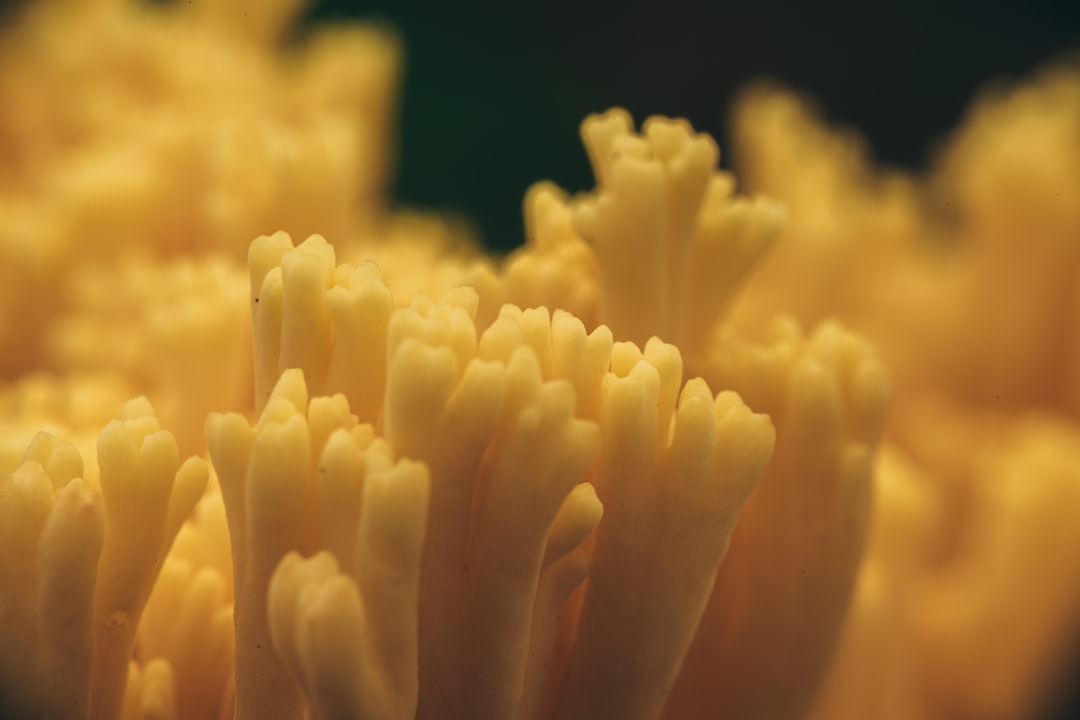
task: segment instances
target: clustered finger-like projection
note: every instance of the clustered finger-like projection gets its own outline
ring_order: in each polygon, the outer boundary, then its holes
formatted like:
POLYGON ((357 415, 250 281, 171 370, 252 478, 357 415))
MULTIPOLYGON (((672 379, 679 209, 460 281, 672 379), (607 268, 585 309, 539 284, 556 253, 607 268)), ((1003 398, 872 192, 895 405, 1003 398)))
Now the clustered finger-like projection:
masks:
MULTIPOLYGON (((271 633, 315 711, 327 717, 378 716, 378 708, 396 708, 393 716, 530 717, 658 714, 700 617, 738 514, 773 450, 773 429, 767 418, 752 413, 733 392, 714 395, 702 379, 684 384, 679 349, 654 339, 644 349, 614 340, 603 325, 587 335, 583 323, 564 311, 507 307, 479 338, 474 320, 479 297, 469 289, 454 290, 437 303, 423 296, 393 311, 388 292, 371 268, 335 267, 332 247, 316 236, 293 248, 281 235, 256 241, 252 249, 253 278, 263 278, 253 302, 257 344, 270 366, 293 363, 306 369, 285 371, 263 410, 255 438, 282 423, 295 425, 291 438, 252 444, 247 423, 238 416, 211 418, 208 435, 232 518, 233 537, 255 537, 243 518, 260 486, 259 468, 294 466, 290 527, 308 528, 288 549, 311 552, 323 546, 335 555, 286 561, 269 595, 276 608, 247 641, 238 627, 238 673, 238 706, 261 718, 290 705, 272 698, 291 686, 264 669, 253 671, 258 686, 245 690, 242 668, 265 661, 280 671, 281 661, 259 650, 271 633), (430 507, 403 527, 376 524, 401 542, 423 548, 422 557, 401 557, 400 578, 383 586, 405 592, 384 605, 396 613, 415 607, 417 624, 386 622, 410 631, 380 645, 357 635, 354 650, 380 667, 373 679, 351 678, 373 692, 344 693, 349 674, 321 685, 311 674, 334 663, 313 657, 321 596, 340 567, 359 581, 359 588, 329 604, 338 610, 367 598, 361 548, 368 532, 368 489, 375 448, 391 448, 423 469, 415 504, 430 507), (365 388, 345 379, 333 386, 329 378, 348 374, 334 366, 345 355, 370 368, 368 353, 386 357, 385 382, 365 388), (365 437, 353 460, 344 460, 345 426, 330 432, 312 416, 317 402, 334 403, 337 422, 351 423, 365 437), (293 385, 306 376, 346 393, 311 402, 307 425, 322 430, 305 437, 301 414, 307 390, 293 385), (230 490, 224 478, 244 476, 243 461, 225 457, 226 446, 250 457, 245 491, 230 490), (383 667, 377 653, 403 647, 419 648, 412 660, 383 667), (590 581, 579 610, 561 617, 568 596, 588 576, 590 581), (313 329, 290 324, 307 317, 326 319, 322 337, 294 338, 313 329), (380 409, 365 426, 348 409, 353 404, 380 409), (372 308, 368 315, 334 313, 330 307, 372 308), (288 423, 277 417, 286 395, 291 397, 288 423), (301 460, 320 455, 318 438, 330 437, 318 463, 301 460), (599 524, 593 553, 583 546, 599 524), (606 525, 600 518, 609 503, 615 509, 606 525), (370 328, 359 342, 353 332, 360 326, 370 328), (267 255, 280 264, 265 270, 267 255)), ((374 624, 378 606, 364 602, 367 611, 344 624, 358 628, 374 624)), ((265 571, 254 587, 253 602, 266 604, 265 571)), ((281 544, 265 567, 279 561, 287 549, 281 544)), ((341 666, 367 667, 355 660, 341 666)))
POLYGON ((1079 618, 1080 438, 1076 430, 1076 227, 1078 74, 1060 68, 1025 88, 987 98, 929 180, 874 170, 857 140, 824 126, 798 97, 764 85, 746 93, 735 112, 736 166, 756 198, 719 168, 717 143, 682 120, 649 117, 638 131, 621 109, 586 118, 581 133, 597 179, 594 191, 575 196, 539 182, 524 197, 526 244, 501 261, 486 257, 453 222, 394 211, 382 204, 397 48, 391 36, 367 28, 329 27, 278 52, 301 3, 88 1, 76 7, 53 0, 30 5, 0 42, 0 167, 0 717, 147 720, 354 718, 895 718, 1010 720, 1034 713, 1079 618), (899 391, 887 424, 891 373, 899 391))
MULTIPOLYGON (((613 112, 583 125, 601 186, 595 195, 570 201, 542 185, 528 199, 539 239, 476 287, 449 288, 437 302, 422 293, 400 302, 372 262, 338 264, 334 247, 316 235, 296 245, 285 232, 256 239, 249 251, 256 421, 238 413, 210 414, 205 436, 216 477, 166 568, 164 583, 183 597, 153 597, 145 646, 211 668, 231 649, 235 659, 221 683, 157 657, 131 668, 129 707, 212 708, 178 699, 178 690, 200 684, 239 718, 563 718, 680 716, 716 701, 710 689, 692 689, 693 709, 679 708, 680 690, 713 675, 708 668, 744 662, 751 676, 770 676, 747 659, 792 655, 781 705, 757 705, 751 684, 724 701, 749 714, 802 709, 811 701, 848 605, 869 510, 869 465, 886 397, 884 374, 870 350, 835 326, 804 340, 795 328, 762 347, 720 332, 720 322, 737 288, 779 228, 780 213, 770 205, 733 198, 730 178, 715 171, 716 146, 681 123, 654 119, 636 136, 624 114, 613 112), (748 619, 739 592, 766 604, 807 565, 816 572, 806 591, 823 614, 808 633, 799 606, 748 619), (163 627, 170 609, 213 628, 207 648, 192 648, 163 627), (589 272, 593 290, 567 294, 569 313, 544 277, 589 272), (554 309, 505 304, 492 316, 493 303, 531 291, 548 292, 554 309), (685 379, 683 351, 664 336, 693 335, 691 368, 708 376, 685 379), (789 641, 773 646, 764 640, 780 617, 790 624, 789 641), (735 537, 730 587, 714 582, 735 537), (745 393, 773 415, 756 414, 734 390, 714 391, 709 382, 745 393), (735 530, 746 503, 763 520, 735 530), (705 263, 718 268, 715 279, 688 271, 705 263), (789 522, 780 531, 768 522, 782 507, 789 522), (228 536, 229 559, 210 547, 228 536)), ((135 650, 133 612, 98 618, 103 652, 94 654, 90 702, 103 718, 121 711, 120 657, 135 650)), ((132 598, 105 603, 142 608, 151 586, 133 579, 132 598)), ((115 553, 106 532, 102 558, 115 553)))
POLYGON ((716 168, 720 153, 712 137, 694 132, 687 121, 656 117, 648 119, 638 135, 627 112, 614 110, 585 119, 581 133, 596 175, 597 191, 572 199, 543 182, 531 188, 525 203, 528 244, 508 259, 502 291, 506 300, 523 306, 546 305, 568 309, 588 323, 605 323, 618 338, 643 345, 653 335, 677 345, 697 370, 709 342, 749 274, 775 240, 784 222, 783 208, 765 199, 734 196, 734 177, 716 168))
MULTIPOLYGON (((684 382, 680 349, 653 337, 642 347, 619 341, 602 321, 621 301, 615 287, 571 301, 594 320, 594 331, 564 310, 503 308, 484 330, 477 327, 478 309, 498 294, 543 284, 529 281, 531 254, 542 256, 546 240, 511 261, 502 286, 450 290, 438 303, 422 295, 398 307, 374 265, 337 265, 333 247, 316 235, 297 245, 281 233, 255 241, 250 254, 259 425, 253 431, 240 416, 210 420, 208 435, 221 477, 246 477, 246 485, 222 483, 237 557, 245 558, 254 537, 245 520, 262 467, 279 472, 292 461, 291 494, 293 543, 281 539, 253 578, 237 563, 238 603, 254 602, 250 640, 238 623, 237 707, 255 716, 298 705, 302 687, 318 713, 369 714, 392 706, 404 716, 519 717, 658 717, 668 700, 698 630, 742 620, 712 587, 740 513, 772 455, 774 426, 730 391, 714 395, 703 378, 684 382), (320 444, 333 434, 311 416, 318 402, 333 402, 341 428, 364 428, 353 466, 369 468, 375 447, 422 464, 428 515, 419 534, 401 533, 422 548, 418 569, 406 561, 394 586, 417 595, 397 598, 396 609, 416 607, 415 636, 397 640, 417 649, 415 659, 381 663, 360 686, 380 689, 358 694, 343 690, 348 672, 322 686, 314 668, 331 666, 314 644, 320 595, 339 587, 331 606, 351 628, 374 621, 356 608, 367 607, 356 536, 364 534, 364 482, 342 480, 320 444), (272 617, 265 608, 270 569, 288 553, 328 551, 334 556, 288 560, 272 617), (307 423, 318 435, 301 431, 308 390, 336 398, 312 401, 307 423), (294 435, 260 445, 249 439, 287 427, 294 435), (285 660, 261 651, 273 633, 285 660), (348 592, 335 580, 339 572, 356 583, 348 592), (287 422, 282 395, 293 397, 287 422)), ((820 570, 807 585, 825 615, 808 636, 795 607, 789 644, 767 652, 796 647, 807 656, 792 666, 784 702, 800 709, 809 702, 837 637, 852 588, 869 509, 869 458, 879 433, 886 392, 883 371, 869 349, 837 328, 824 328, 809 342, 788 326, 787 334, 760 348, 725 336, 716 351, 701 343, 697 365, 708 368, 723 386, 744 388, 780 418, 790 414, 790 458, 752 504, 765 516, 782 506, 792 512, 789 532, 745 540, 744 563, 769 554, 795 555, 755 582, 737 578, 740 591, 771 597, 801 565, 820 570), (814 539, 807 550, 800 522, 814 539)), ((606 127, 638 152, 631 167, 646 174, 567 206, 541 186, 530 202, 547 204, 546 222, 579 250, 542 262, 541 275, 576 263, 617 284, 624 256, 600 253, 576 234, 571 216, 614 241, 619 235, 591 212, 601 206, 618 226, 620 193, 635 192, 650 203, 632 202, 657 227, 678 226, 687 249, 733 259, 713 302, 652 320, 657 331, 716 320, 776 226, 776 210, 730 198, 730 181, 711 172, 717 192, 669 215, 688 161, 672 161, 673 146, 714 165, 716 147, 681 124, 652 122, 658 160, 617 114, 586 121, 585 137, 606 127)), ((669 295, 672 275, 647 278, 643 291, 669 295)), ((357 637, 350 648, 370 660, 381 645, 357 637)), ((708 641, 733 662, 748 651, 708 641)), ((748 630, 744 644, 769 629, 748 630)), ((367 667, 354 658, 341 666, 367 667)))

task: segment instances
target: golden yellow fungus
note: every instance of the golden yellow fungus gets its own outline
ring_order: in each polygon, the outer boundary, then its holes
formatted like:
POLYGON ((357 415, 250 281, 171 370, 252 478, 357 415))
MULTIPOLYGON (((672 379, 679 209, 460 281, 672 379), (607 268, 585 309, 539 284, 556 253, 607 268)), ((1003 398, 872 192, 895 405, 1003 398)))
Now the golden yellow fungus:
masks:
POLYGON ((391 211, 385 197, 398 50, 382 30, 328 28, 286 53, 277 44, 303 3, 275 0, 250 18, 237 0, 192 4, 49 1, 26 8, 0 44, 0 716, 103 719, 506 718, 1018 718, 1031 716, 1058 676, 1070 631, 1080 626, 1080 200, 1080 73, 1065 66, 979 103, 928 179, 874 170, 857 140, 826 127, 804 101, 774 86, 751 89, 736 108, 737 167, 751 197, 718 164, 717 143, 682 120, 649 117, 638 131, 622 109, 588 117, 581 127, 597 188, 576 198, 540 182, 523 199, 528 242, 502 261, 483 256, 459 225, 391 211))

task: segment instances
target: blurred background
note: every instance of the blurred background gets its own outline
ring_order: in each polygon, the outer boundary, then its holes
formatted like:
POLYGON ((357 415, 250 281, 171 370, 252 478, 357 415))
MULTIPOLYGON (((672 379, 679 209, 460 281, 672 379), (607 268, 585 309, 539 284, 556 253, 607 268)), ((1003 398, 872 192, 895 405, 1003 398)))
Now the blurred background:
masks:
POLYGON ((815 96, 831 121, 856 128, 867 140, 880 163, 914 169, 926 166, 936 143, 958 125, 973 94, 991 80, 1026 75, 1048 59, 1080 49, 1080 0, 1031 0, 1025 3, 910 0, 906 2, 709 2, 697 0, 514 3, 496 0, 375 0, 368 2, 315 0, 308 19, 371 18, 387 20, 403 37, 407 62, 401 109, 398 202, 425 208, 456 209, 474 221, 488 247, 506 250, 523 242, 521 203, 525 189, 536 180, 548 179, 573 192, 593 186, 577 127, 585 115, 619 105, 628 108, 638 122, 651 114, 683 116, 721 141, 722 163, 727 165, 726 123, 732 98, 749 80, 768 77, 815 96))

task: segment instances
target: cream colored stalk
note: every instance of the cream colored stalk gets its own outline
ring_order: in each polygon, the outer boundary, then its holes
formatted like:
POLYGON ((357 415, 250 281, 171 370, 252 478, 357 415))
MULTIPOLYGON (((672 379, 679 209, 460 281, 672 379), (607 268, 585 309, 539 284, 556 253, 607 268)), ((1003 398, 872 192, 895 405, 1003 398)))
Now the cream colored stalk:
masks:
POLYGON ((301 694, 272 649, 267 621, 266 596, 271 574, 279 561, 292 549, 317 546, 304 521, 311 511, 308 499, 313 479, 309 478, 311 450, 307 417, 308 397, 300 372, 285 373, 254 428, 240 414, 213 414, 207 418, 207 444, 220 481, 228 519, 234 569, 235 613, 236 712, 238 718, 299 718, 304 711, 301 694))
MULTIPOLYGON (((568 609, 566 602, 569 595, 585 579, 592 565, 591 549, 586 541, 601 520, 603 508, 590 482, 595 479, 595 464, 562 503, 549 531, 533 606, 524 688, 514 716, 521 719, 549 717, 553 708, 556 690, 564 670, 567 647, 573 640, 569 625, 563 621, 568 609)), ((581 320, 559 309, 552 316, 546 308, 521 309, 507 304, 501 310, 497 319, 482 335, 478 353, 485 360, 509 363, 522 348, 529 348, 538 360, 542 379, 568 382, 574 388, 575 400, 574 412, 577 417, 597 421, 600 415, 601 382, 611 363, 612 340, 610 331, 603 325, 587 335, 581 320)))
POLYGON ((101 500, 80 478, 83 473, 82 459, 73 446, 40 432, 26 451, 23 464, 12 474, 0 474, 0 681, 0 714, 20 717, 85 718, 89 709, 93 655, 93 599, 105 523, 101 500))
MULTIPOLYGON (((194 457, 180 466, 175 439, 160 428, 145 397, 127 402, 120 419, 109 423, 99 438, 100 494, 81 479, 83 464, 77 449, 42 432, 31 443, 22 466, 12 475, 0 476, 0 523, 5 537, 0 538, 0 605, 3 615, 0 625, 0 696, 14 706, 1 708, 22 717, 113 719, 122 715, 129 663, 142 610, 175 535, 207 485, 206 463, 194 457)), ((171 695, 160 706, 172 713, 171 695)))
POLYGON ((207 486, 208 475, 205 461, 193 457, 180 466, 176 442, 170 433, 161 430, 148 401, 144 397, 127 403, 120 419, 109 424, 101 434, 98 446, 98 460, 106 523, 94 600, 94 663, 91 719, 110 720, 116 716, 122 703, 127 665, 133 651, 137 627, 144 605, 175 536, 207 486))
POLYGON ((643 353, 630 343, 615 344, 610 371, 603 381, 601 420, 603 439, 597 474, 598 492, 607 512, 598 529, 594 560, 578 632, 554 718, 657 718, 697 628, 739 513, 772 454, 774 432, 768 416, 752 414, 737 395, 728 391, 715 397, 701 378, 682 385, 682 361, 676 348, 652 339, 643 353))
MULTIPOLYGON (((423 464, 404 460, 394 464, 388 457, 371 453, 367 458, 368 472, 350 476, 363 494, 358 528, 354 526, 355 563, 341 570, 335 557, 325 550, 307 561, 291 553, 279 565, 271 581, 268 601, 271 635, 279 655, 305 688, 311 717, 317 720, 408 720, 415 715, 417 700, 417 600, 420 558, 426 519, 429 484, 428 470, 423 464)), ((353 464, 341 454, 363 461, 358 448, 345 442, 345 431, 339 431, 338 440, 325 451, 322 462, 328 467, 353 464)))
MULTIPOLYGON (((546 354, 514 335, 481 341, 481 357, 476 357, 476 338, 471 316, 477 306, 475 292, 459 291, 437 306, 420 296, 410 307, 397 311, 391 320, 385 425, 388 440, 402 453, 425 460, 432 471, 431 508, 421 576, 420 633, 420 717, 509 718, 520 705, 527 671, 535 599, 549 541, 557 516, 595 456, 598 440, 594 424, 574 418, 575 396, 570 380, 545 381, 543 367, 552 365, 550 343, 546 354)), ((550 563, 569 550, 583 537, 579 531, 561 526, 550 563)), ((582 326, 563 328, 564 342, 586 341, 582 326)), ((541 328, 551 335, 550 322, 545 314, 541 328)))
POLYGON ((254 428, 240 415, 211 415, 207 423, 208 445, 219 473, 232 541, 236 596, 236 714, 238 718, 301 718, 308 709, 317 717, 412 717, 416 703, 416 626, 417 566, 426 515, 427 468, 412 461, 395 462, 390 446, 376 438, 370 425, 359 425, 343 396, 309 398, 302 371, 293 368, 283 373, 254 428), (295 553, 313 553, 328 548, 311 561, 302 561, 295 553), (358 682, 360 690, 344 692, 358 682))
POLYGON ((381 409, 386 377, 386 336, 392 305, 390 294, 373 264, 336 266, 334 249, 321 236, 313 235, 295 248, 286 232, 255 239, 249 251, 255 356, 255 406, 260 412, 283 370, 294 367, 302 369, 310 391, 317 395, 343 393, 361 422, 375 423, 381 409))

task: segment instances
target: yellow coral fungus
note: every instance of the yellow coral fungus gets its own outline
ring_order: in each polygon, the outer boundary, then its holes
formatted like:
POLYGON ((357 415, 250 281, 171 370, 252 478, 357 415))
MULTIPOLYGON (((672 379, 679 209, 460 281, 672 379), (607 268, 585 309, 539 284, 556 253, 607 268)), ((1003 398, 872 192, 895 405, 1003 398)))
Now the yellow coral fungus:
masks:
POLYGON ((857 138, 828 128, 802 100, 774 86, 752 89, 736 108, 736 165, 751 194, 720 168, 717 142, 685 121, 652 116, 639 127, 619 108, 586 118, 580 129, 597 187, 574 197, 543 181, 524 196, 526 244, 501 261, 484 255, 460 224, 393 211, 382 196, 389 170, 397 49, 384 30, 332 27, 285 47, 282 43, 302 1, 165 3, 49 1, 26 7, 5 30, 0 58, 0 717, 112 720, 490 719, 899 718, 998 720, 1031 717, 1059 677, 1070 631, 1080 628, 1080 374, 1077 367, 1080 72, 1063 67, 982 101, 928 178, 874 170, 857 138))

